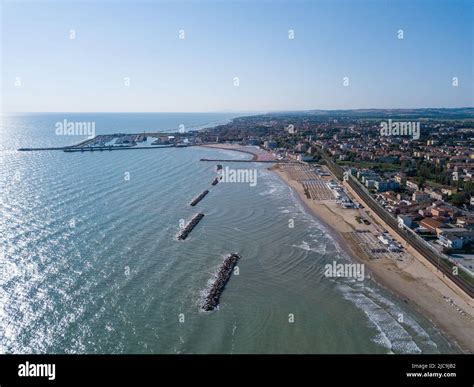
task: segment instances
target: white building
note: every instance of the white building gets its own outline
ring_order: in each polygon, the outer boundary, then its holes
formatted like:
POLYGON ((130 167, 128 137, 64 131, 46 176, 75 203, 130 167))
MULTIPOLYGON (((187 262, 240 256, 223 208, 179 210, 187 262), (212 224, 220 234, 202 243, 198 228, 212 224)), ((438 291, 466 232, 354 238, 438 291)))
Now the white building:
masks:
POLYGON ((453 233, 448 233, 446 234, 441 234, 438 239, 438 243, 448 248, 453 249, 460 249, 462 248, 464 243, 464 239, 453 233))
POLYGON ((413 224, 413 219, 411 216, 407 215, 397 215, 398 223, 400 227, 411 228, 413 224))

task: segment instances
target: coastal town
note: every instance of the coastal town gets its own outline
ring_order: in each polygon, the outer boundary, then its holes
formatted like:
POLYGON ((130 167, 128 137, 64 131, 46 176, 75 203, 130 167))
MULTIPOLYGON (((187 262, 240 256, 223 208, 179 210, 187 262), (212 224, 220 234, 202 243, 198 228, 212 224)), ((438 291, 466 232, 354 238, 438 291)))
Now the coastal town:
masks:
POLYGON ((354 206, 348 196, 332 182, 320 189, 318 181, 329 171, 321 168, 329 160, 355 180, 389 213, 397 220, 399 227, 417 234, 432 248, 455 259, 455 262, 474 275, 474 141, 474 109, 465 109, 461 111, 450 111, 451 116, 444 120, 438 116, 443 112, 399 112, 400 119, 386 118, 394 116, 397 112, 354 113, 355 117, 351 117, 347 114, 312 114, 266 115, 236 119, 232 123, 208 130, 198 138, 202 141, 211 141, 258 146, 271 152, 278 161, 295 160, 306 166, 305 175, 299 179, 304 182, 306 192, 314 198, 325 198, 332 195, 344 207, 354 206), (408 133, 388 136, 381 134, 381 125, 390 120, 398 122, 416 121, 421 128, 421 137, 416 139, 408 133))

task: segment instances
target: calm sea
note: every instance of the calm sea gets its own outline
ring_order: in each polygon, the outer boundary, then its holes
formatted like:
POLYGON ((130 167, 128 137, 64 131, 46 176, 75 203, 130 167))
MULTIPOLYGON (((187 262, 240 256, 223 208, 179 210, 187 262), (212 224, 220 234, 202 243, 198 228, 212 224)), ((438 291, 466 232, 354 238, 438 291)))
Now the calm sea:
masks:
POLYGON ((330 280, 323 277, 324 265, 333 261, 349 262, 346 256, 324 228, 307 213, 294 192, 264 165, 229 163, 229 167, 258 169, 257 185, 221 183, 214 187, 209 186, 215 174, 215 163, 199 162, 201 157, 246 158, 245 154, 200 148, 162 149, 126 152, 65 153, 60 151, 16 152, 19 147, 67 145, 80 141, 81 137, 55 136, 55 123, 63 120, 96 122, 96 133, 139 132, 146 130, 177 130, 181 124, 190 129, 225 122, 236 115, 229 114, 66 114, 7 115, 2 118, 0 135, 0 353, 389 353, 450 352, 455 351, 432 324, 372 281, 330 280), (200 311, 202 295, 223 258, 230 252, 240 252, 239 275, 232 277, 222 296, 220 309, 212 313, 200 311), (187 221, 198 211, 207 215, 185 242, 175 240, 181 219, 187 221), (211 193, 193 209, 187 203, 206 188, 211 193), (290 218, 294 220, 294 228, 288 228, 290 218), (401 312, 404 316, 402 324, 398 320, 401 312))

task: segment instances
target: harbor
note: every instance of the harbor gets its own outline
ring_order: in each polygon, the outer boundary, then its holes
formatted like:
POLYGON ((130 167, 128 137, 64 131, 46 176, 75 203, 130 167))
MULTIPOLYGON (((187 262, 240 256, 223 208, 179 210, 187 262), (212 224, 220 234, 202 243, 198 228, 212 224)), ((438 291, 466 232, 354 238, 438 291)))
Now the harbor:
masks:
POLYGON ((69 147, 64 149, 64 152, 84 152, 105 151, 128 150, 134 150, 155 149, 166 148, 177 147, 174 145, 162 145, 158 147, 144 146, 118 146, 96 147, 89 147, 85 146, 77 147, 69 147))
POLYGON ((31 147, 26 147, 28 148, 19 148, 18 151, 41 151, 60 150, 65 150, 69 148, 67 147, 39 147, 35 148, 31 147))
POLYGON ((18 151, 45 151, 58 150, 66 152, 85 152, 123 150, 137 150, 167 148, 174 147, 179 148, 193 146, 194 142, 189 140, 189 136, 179 133, 168 134, 164 133, 145 133, 124 133, 102 134, 96 135, 91 138, 87 138, 75 144, 65 146, 51 147, 23 147, 18 149, 18 151))
POLYGON ((179 148, 179 146, 175 145, 146 146, 84 146, 74 146, 52 147, 30 147, 18 148, 17 150, 22 152, 31 151, 53 151, 76 152, 84 152, 105 151, 128 150, 158 149, 163 148, 168 148, 175 147, 179 148))

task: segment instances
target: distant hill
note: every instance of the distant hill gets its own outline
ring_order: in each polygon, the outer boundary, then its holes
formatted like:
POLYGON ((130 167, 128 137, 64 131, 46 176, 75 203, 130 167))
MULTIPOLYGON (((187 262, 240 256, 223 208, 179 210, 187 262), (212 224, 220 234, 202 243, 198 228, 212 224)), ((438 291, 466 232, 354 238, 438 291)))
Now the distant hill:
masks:
POLYGON ((265 114, 268 116, 289 116, 287 115, 319 116, 327 118, 363 118, 367 119, 374 118, 390 118, 403 119, 401 118, 420 119, 424 118, 431 119, 474 119, 474 108, 470 107, 466 107, 462 108, 434 108, 412 109, 366 109, 344 110, 317 110, 299 111, 277 112, 265 114))

